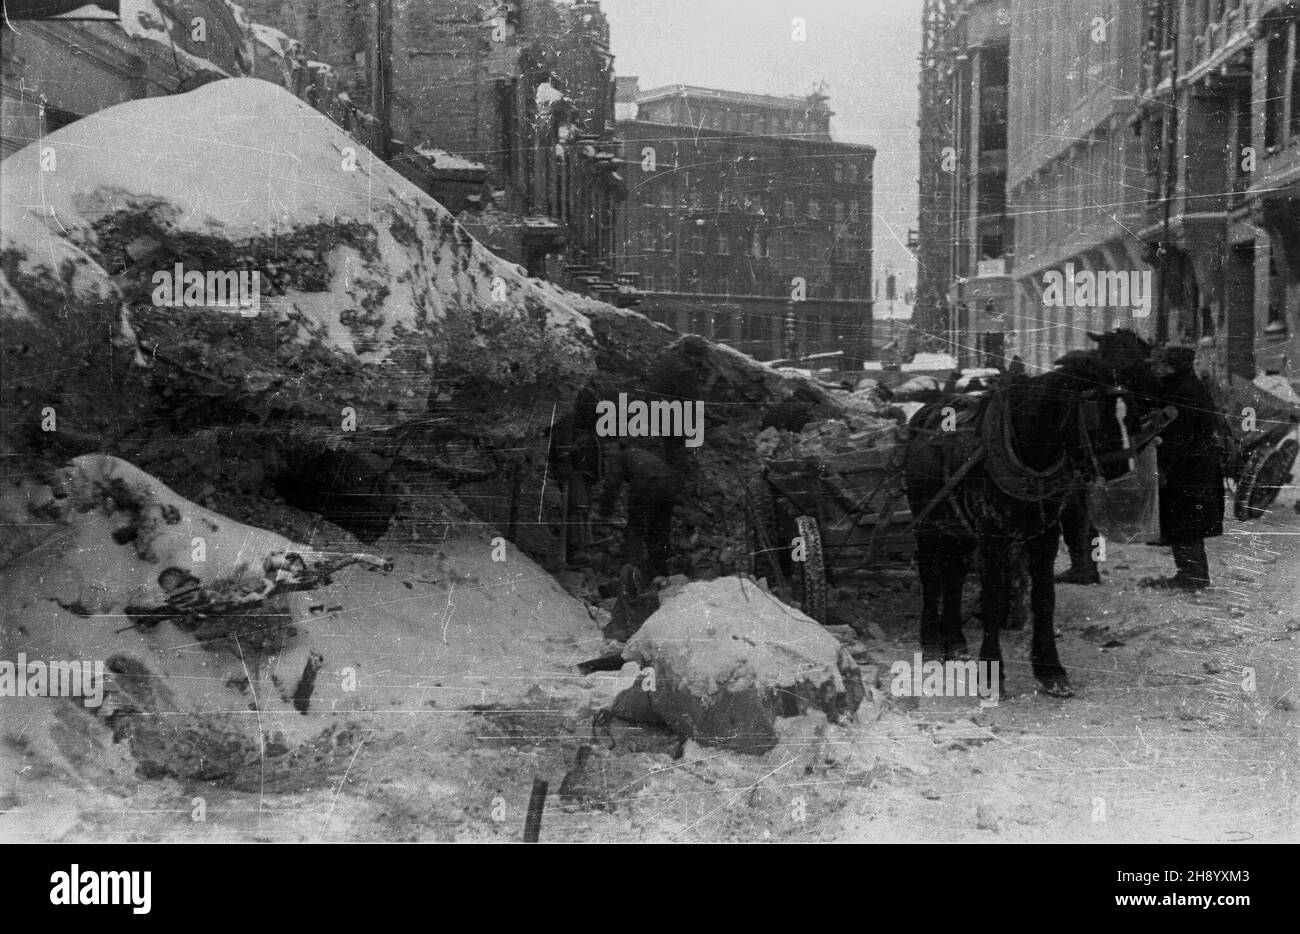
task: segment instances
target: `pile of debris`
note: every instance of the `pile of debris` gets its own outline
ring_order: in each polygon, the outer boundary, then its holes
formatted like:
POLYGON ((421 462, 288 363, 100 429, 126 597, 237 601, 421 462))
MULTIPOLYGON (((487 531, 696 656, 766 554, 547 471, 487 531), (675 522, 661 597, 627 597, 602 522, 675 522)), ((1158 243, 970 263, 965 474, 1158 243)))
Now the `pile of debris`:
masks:
MULTIPOLYGON (((860 414, 851 414, 841 418, 827 419, 808 422, 799 432, 785 431, 775 427, 764 429, 755 439, 755 447, 759 455, 766 461, 795 461, 802 460, 843 467, 851 467, 857 455, 869 450, 892 449, 897 442, 899 425, 895 420, 860 414)), ((878 458, 869 458, 873 464, 878 458)))

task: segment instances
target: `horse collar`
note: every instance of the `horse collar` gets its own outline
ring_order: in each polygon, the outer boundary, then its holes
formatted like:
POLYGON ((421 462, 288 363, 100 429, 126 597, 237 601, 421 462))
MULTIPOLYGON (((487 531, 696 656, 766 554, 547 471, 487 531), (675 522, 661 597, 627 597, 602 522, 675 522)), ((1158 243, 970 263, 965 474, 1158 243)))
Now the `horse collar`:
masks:
POLYGON ((1000 388, 992 394, 984 411, 981 427, 986 459, 986 471, 995 486, 1006 495, 1022 501, 1037 502, 1063 496, 1073 481, 1073 470, 1067 453, 1063 453, 1058 461, 1044 470, 1036 470, 1023 463, 1016 451, 1014 434, 1009 411, 1009 388, 1000 388))

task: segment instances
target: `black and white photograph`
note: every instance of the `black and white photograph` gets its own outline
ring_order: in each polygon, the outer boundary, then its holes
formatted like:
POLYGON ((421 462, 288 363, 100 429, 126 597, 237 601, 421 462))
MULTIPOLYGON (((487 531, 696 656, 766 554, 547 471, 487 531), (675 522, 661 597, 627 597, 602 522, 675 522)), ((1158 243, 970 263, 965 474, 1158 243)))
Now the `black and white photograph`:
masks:
MULTIPOLYGON (((0 41, 0 843, 51 845, 34 902, 150 913, 150 877, 73 853, 84 844, 492 844, 1066 844, 1109 861, 1087 891, 1099 903, 1235 910, 1252 902, 1239 848, 1300 842, 1300 1, 1249 0, 5 0, 0 41), (1124 846, 1219 845, 1214 859, 1121 859, 1124 846)), ((127 846, 131 858, 173 863, 163 850, 127 846)))

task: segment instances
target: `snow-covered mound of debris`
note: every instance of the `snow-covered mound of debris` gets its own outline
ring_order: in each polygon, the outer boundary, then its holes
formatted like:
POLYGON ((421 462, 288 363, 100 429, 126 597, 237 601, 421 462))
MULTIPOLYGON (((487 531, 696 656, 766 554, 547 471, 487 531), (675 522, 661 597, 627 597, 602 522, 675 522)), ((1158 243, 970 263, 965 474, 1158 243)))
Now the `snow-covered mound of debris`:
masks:
POLYGON ((617 699, 612 709, 619 717, 662 722, 683 737, 740 751, 763 754, 778 742, 774 718, 820 709, 833 721, 854 715, 865 693, 856 663, 835 637, 799 611, 786 605, 746 578, 730 577, 689 584, 670 594, 628 642, 623 656, 655 671, 653 684, 644 675, 617 699))
POLYGON ((70 125, 6 159, 1 186, 0 256, 4 258, 3 314, 10 318, 56 318, 87 304, 125 304, 122 323, 147 347, 207 371, 210 364, 186 344, 235 319, 249 336, 273 331, 276 350, 269 359, 249 347, 247 365, 225 375, 244 377, 251 404, 287 413, 305 396, 329 398, 332 422, 346 404, 355 407, 362 424, 386 417, 392 410, 424 412, 431 380, 537 392, 550 399, 590 372, 590 327, 557 290, 544 289, 476 244, 443 208, 371 156, 342 130, 279 86, 251 78, 212 82, 188 94, 123 103, 70 125), (172 275, 177 266, 201 272, 259 272, 261 313, 245 320, 237 311, 155 306, 159 275, 172 275), (321 385, 286 372, 312 356, 312 348, 354 359, 365 371, 321 385))
POLYGON ((78 700, 1 696, 5 724, 22 723, 29 740, 73 730, 84 737, 82 757, 94 746, 108 757, 113 740, 124 745, 141 775, 211 780, 240 787, 292 788, 317 784, 355 752, 361 721, 397 729, 393 714, 514 703, 540 681, 562 677, 574 660, 599 646, 599 634, 586 611, 520 553, 484 536, 463 537, 434 556, 380 561, 365 555, 321 554, 273 533, 236 522, 184 499, 149 475, 116 458, 92 454, 75 460, 43 484, 29 481, 0 488, 0 521, 22 541, 22 551, 0 567, 0 659, 99 661, 106 671, 103 703, 86 712, 78 700))

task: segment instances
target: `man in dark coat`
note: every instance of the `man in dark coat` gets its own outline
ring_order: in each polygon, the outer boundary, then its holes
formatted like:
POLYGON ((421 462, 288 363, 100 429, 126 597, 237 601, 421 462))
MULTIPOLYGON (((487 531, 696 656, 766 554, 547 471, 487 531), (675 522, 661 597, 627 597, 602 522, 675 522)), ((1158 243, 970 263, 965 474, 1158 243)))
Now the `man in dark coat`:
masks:
MULTIPOLYGON (((646 383, 648 401, 679 401, 687 406, 707 399, 721 373, 712 361, 708 341, 697 335, 686 335, 666 350, 649 370, 646 383)), ((665 437, 662 441, 665 457, 675 470, 684 473, 690 469, 691 459, 683 437, 665 437)))
POLYGON ((645 567, 651 576, 667 576, 667 563, 671 553, 671 537, 673 509, 682 486, 681 474, 662 458, 647 450, 623 445, 606 457, 602 493, 598 507, 598 516, 607 516, 611 514, 624 485, 628 486, 627 524, 625 538, 625 549, 628 561, 632 564, 645 567))
POLYGON ((1193 370, 1194 351, 1190 348, 1166 348, 1154 367, 1160 379, 1160 402, 1177 408, 1177 418, 1162 432, 1157 454, 1161 478, 1160 499, 1161 537, 1172 546, 1177 572, 1173 577, 1145 582, 1150 586, 1164 589, 1201 590, 1210 584, 1205 538, 1222 535, 1225 492, 1221 458, 1220 418, 1210 394, 1193 370))

